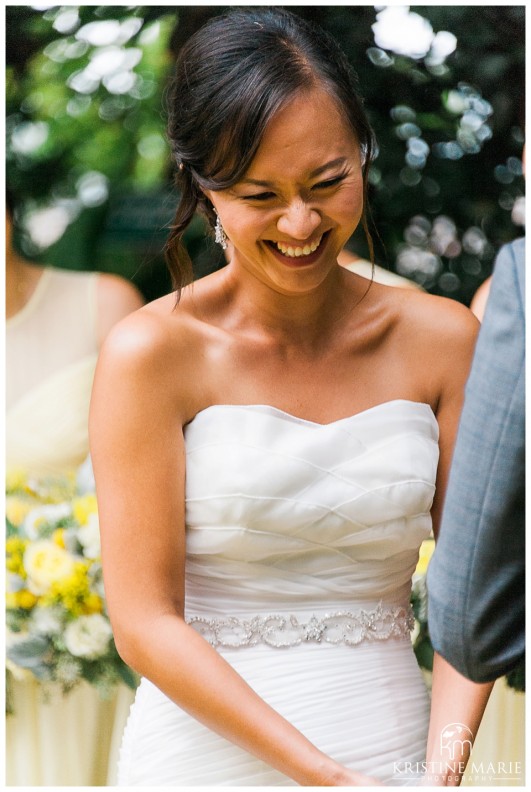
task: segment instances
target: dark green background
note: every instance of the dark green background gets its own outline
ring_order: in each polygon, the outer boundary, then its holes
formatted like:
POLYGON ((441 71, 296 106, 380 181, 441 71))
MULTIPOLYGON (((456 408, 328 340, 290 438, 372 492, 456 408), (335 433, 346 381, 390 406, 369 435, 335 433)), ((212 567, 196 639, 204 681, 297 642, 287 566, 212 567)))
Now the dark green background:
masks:
MULTIPOLYGON (((134 280, 149 300, 170 288, 161 252, 175 205, 168 149, 164 142, 165 88, 179 46, 208 16, 225 11, 224 7, 192 6, 58 6, 39 12, 26 5, 6 8, 7 60, 7 183, 16 196, 19 246, 27 257, 66 267, 118 272, 134 280), (97 47, 79 45, 78 31, 89 22, 112 20, 122 23, 137 18, 137 31, 121 47, 142 49, 142 58, 132 71, 139 77, 134 91, 116 96, 100 83, 90 93, 80 94, 69 83, 75 73, 85 69, 97 47), (24 229, 33 209, 65 199, 78 206, 77 215, 60 240, 47 249, 38 249, 24 229), (82 175, 95 170, 108 178, 108 199, 96 205, 80 206, 78 184, 82 175), (13 142, 25 123, 46 123, 47 138, 36 150, 21 152, 13 142), (73 9, 74 16, 64 18, 65 9, 73 9)), ((371 26, 377 21, 374 6, 289 6, 292 10, 318 22, 337 37, 358 72, 361 92, 379 141, 370 194, 377 262, 394 271, 406 245, 425 258, 434 250, 433 228, 455 226, 454 244, 432 256, 433 272, 412 268, 409 274, 431 291, 467 302, 490 271, 499 246, 524 232, 511 218, 511 207, 524 190, 521 162, 524 133, 524 6, 498 6, 411 6, 411 11, 429 20, 435 32, 446 30, 457 36, 457 48, 438 70, 425 61, 377 49, 371 26), (492 136, 456 160, 439 157, 436 145, 454 141, 463 115, 449 110, 446 103, 449 92, 468 94, 479 108, 485 99, 493 111, 485 120, 492 136), (407 167, 407 141, 399 136, 408 118, 419 127, 415 136, 426 143, 428 153, 424 167, 407 167)), ((198 277, 222 265, 220 253, 198 219, 185 237, 198 277)), ((357 233, 349 245, 362 256, 368 255, 362 234, 357 233)))

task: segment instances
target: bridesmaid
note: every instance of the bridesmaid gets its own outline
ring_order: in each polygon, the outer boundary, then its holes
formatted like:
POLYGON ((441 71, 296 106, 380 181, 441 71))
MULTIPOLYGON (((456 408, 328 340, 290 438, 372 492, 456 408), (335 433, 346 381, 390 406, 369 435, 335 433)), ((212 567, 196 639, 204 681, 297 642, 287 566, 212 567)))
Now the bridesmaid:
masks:
MULTIPOLYGON (((112 326, 144 302, 133 284, 114 275, 72 271, 37 265, 24 259, 12 245, 14 198, 7 192, 6 231, 6 465, 34 475, 55 475, 74 470, 86 459, 88 452, 88 418, 90 395, 99 347, 112 326)), ((109 746, 103 735, 108 724, 112 723, 114 703, 102 701, 95 690, 84 684, 67 696, 59 695, 49 702, 45 702, 38 682, 30 675, 13 683, 14 711, 6 720, 6 780, 8 785, 21 786, 101 785, 106 783, 109 746)), ((119 696, 120 700, 130 694, 124 687, 119 696)))

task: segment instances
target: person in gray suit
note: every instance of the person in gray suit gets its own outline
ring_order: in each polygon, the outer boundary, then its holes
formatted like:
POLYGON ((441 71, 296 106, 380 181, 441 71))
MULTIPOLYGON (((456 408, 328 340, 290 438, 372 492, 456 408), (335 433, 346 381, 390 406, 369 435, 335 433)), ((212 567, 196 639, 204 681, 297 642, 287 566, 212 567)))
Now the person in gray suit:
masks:
POLYGON ((524 598, 524 500, 525 496, 524 419, 525 399, 524 334, 524 238, 502 247, 498 255, 483 324, 480 331, 466 393, 449 480, 438 543, 428 570, 429 628, 434 649, 466 678, 479 683, 492 681, 510 671, 523 659, 525 650, 524 598))

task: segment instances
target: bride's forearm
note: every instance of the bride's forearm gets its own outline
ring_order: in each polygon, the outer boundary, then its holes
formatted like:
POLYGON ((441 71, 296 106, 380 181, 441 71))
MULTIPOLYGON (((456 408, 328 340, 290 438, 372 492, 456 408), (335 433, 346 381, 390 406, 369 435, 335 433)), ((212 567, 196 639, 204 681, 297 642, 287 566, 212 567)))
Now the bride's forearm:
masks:
POLYGON ((211 729, 304 786, 356 785, 367 780, 352 771, 347 770, 315 747, 307 738, 256 694, 253 690, 206 640, 176 615, 167 614, 150 623, 148 631, 129 631, 127 638, 117 642, 120 652, 126 661, 193 717, 211 729))
POLYGON ((464 677, 437 653, 435 653, 433 672, 432 700, 427 750, 427 772, 426 783, 434 783, 455 786, 460 784, 481 719, 494 683, 475 683, 464 677))

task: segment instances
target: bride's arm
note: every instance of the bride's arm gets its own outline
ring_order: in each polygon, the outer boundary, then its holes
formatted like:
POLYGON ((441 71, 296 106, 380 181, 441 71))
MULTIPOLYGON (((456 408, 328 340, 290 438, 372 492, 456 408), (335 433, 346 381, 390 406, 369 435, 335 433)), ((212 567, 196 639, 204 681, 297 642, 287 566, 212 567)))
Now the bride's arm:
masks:
POLYGON ((118 325, 106 342, 98 365, 91 409, 91 447, 97 486, 106 595, 117 647, 123 659, 196 719, 302 785, 354 785, 370 783, 365 777, 345 768, 321 752, 294 727, 263 701, 212 647, 184 621, 185 508, 184 503, 185 454, 182 425, 191 417, 185 393, 190 391, 184 372, 192 367, 194 348, 184 337, 181 352, 175 351, 175 341, 150 313, 140 312, 118 325))

